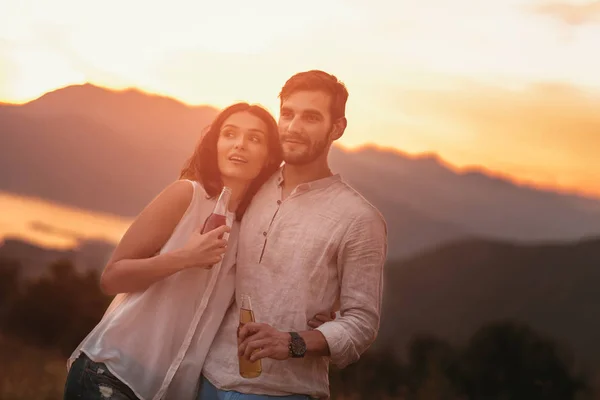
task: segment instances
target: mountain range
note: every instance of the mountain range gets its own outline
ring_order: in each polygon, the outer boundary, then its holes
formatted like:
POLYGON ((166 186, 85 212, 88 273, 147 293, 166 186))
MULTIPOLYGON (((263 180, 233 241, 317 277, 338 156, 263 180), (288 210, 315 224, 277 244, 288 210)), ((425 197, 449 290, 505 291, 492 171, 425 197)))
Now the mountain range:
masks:
POLYGON ((413 336, 422 333, 432 334, 462 344, 483 324, 504 320, 524 322, 553 340, 569 355, 574 356, 577 362, 600 367, 600 348, 598 341, 600 326, 597 316, 597 307, 600 297, 597 287, 600 282, 600 236, 566 244, 547 244, 535 245, 476 239, 461 240, 401 262, 390 263, 386 269, 381 328, 376 344, 393 348, 402 353, 413 336))
MULTIPOLYGON (((400 261, 390 261, 386 264, 380 332, 373 348, 392 349, 398 356, 407 357, 407 350, 412 340, 419 335, 432 335, 459 346, 464 345, 477 329, 490 322, 511 321, 526 324, 559 346, 560 353, 588 371, 600 371, 600 347, 597 343, 600 331, 596 308, 600 298, 597 288, 600 281, 600 236, 570 243, 556 244, 518 244, 496 240, 466 239, 443 245, 431 251, 400 261)), ((106 262, 106 243, 92 242, 75 250, 61 251, 43 248, 18 240, 7 240, 0 248, 0 264, 6 259, 20 262, 23 279, 35 279, 50 273, 49 265, 64 259, 71 260, 79 272, 94 270, 99 273, 106 262)))
POLYGON ((79 273, 95 272, 100 274, 114 248, 112 244, 104 241, 88 240, 82 243, 77 248, 64 250, 42 247, 19 239, 9 238, 4 240, 0 247, 0 260, 9 260, 13 262, 18 262, 20 266, 20 276, 26 280, 35 280, 51 272, 49 266, 57 262, 64 261, 70 261, 79 273))
MULTIPOLYGON (((178 175, 180 168, 195 146, 201 131, 219 111, 212 106, 189 106, 174 99, 145 93, 135 89, 116 91, 86 84, 59 89, 23 105, 0 105, 0 190, 43 198, 73 206, 130 217, 139 213, 144 206, 178 175)), ((457 171, 435 155, 414 155, 369 146, 356 150, 347 150, 335 145, 330 154, 331 169, 337 172, 380 210, 388 222, 390 259, 400 259, 416 255, 448 243, 469 238, 531 242, 572 241, 600 233, 600 200, 522 185, 480 169, 457 171)))

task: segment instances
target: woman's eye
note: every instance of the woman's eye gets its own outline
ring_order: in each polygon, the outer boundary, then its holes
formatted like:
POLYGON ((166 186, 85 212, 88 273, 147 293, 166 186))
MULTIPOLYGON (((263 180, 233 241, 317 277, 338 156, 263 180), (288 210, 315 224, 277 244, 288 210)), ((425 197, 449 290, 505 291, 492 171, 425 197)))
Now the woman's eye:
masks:
POLYGON ((256 143, 260 143, 261 141, 259 137, 257 136, 252 136, 251 135, 250 140, 256 143))

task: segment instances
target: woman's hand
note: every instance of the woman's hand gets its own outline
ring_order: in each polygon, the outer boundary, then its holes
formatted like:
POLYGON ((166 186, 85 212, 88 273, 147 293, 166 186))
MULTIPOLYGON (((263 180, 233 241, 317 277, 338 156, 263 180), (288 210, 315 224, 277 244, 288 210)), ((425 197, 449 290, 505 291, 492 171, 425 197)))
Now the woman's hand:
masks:
POLYGON ((209 268, 221 261, 227 248, 227 240, 222 238, 224 234, 230 232, 230 228, 226 225, 222 225, 209 232, 202 234, 200 228, 193 232, 187 242, 180 250, 181 253, 186 260, 184 261, 185 268, 201 267, 202 268, 209 268))

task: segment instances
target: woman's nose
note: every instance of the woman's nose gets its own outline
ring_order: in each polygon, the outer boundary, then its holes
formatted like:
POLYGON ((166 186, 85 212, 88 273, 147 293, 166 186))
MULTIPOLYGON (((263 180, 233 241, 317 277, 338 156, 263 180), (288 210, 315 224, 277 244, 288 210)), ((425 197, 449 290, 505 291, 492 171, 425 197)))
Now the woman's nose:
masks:
POLYGON ((244 135, 239 135, 236 139, 234 144, 234 148, 239 149, 244 148, 245 139, 244 135))

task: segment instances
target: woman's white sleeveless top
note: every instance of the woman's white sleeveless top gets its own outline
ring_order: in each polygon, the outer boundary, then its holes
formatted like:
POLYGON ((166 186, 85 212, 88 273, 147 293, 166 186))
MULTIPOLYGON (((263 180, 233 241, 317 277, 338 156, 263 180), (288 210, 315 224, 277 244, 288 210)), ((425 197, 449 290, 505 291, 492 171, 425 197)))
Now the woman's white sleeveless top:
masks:
MULTIPOLYGON (((200 375, 206 355, 227 310, 233 301, 235 281, 235 262, 239 224, 235 221, 234 214, 227 216, 227 224, 232 228, 228 240, 228 249, 223 260, 210 269, 192 268, 181 271, 154 284, 142 292, 120 294, 115 297, 99 323, 80 344, 68 361, 68 369, 82 351, 96 362, 103 362, 112 373, 131 388, 141 400, 173 399, 180 400, 195 399, 200 375)), ((193 231, 201 226, 212 211, 215 204, 215 199, 208 199, 202 185, 194 181, 189 181, 194 189, 192 201, 169 239, 159 253, 165 253, 183 246, 193 231)))

